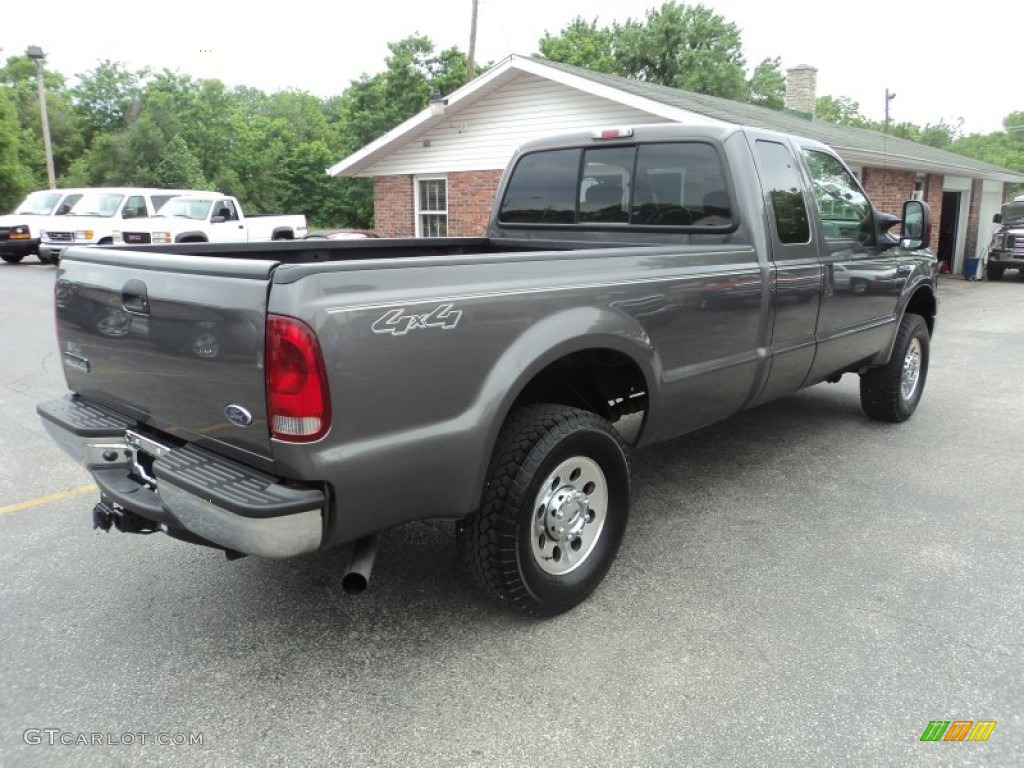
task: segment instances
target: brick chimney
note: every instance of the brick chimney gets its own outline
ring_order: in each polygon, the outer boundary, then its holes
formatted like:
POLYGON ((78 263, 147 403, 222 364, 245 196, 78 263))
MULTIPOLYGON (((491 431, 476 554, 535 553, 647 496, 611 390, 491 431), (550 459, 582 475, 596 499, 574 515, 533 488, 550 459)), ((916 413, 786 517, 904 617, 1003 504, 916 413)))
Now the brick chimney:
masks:
POLYGON ((785 108, 798 111, 814 116, 815 111, 816 99, 816 79, 817 69, 808 65, 800 65, 786 71, 786 81, 785 108))

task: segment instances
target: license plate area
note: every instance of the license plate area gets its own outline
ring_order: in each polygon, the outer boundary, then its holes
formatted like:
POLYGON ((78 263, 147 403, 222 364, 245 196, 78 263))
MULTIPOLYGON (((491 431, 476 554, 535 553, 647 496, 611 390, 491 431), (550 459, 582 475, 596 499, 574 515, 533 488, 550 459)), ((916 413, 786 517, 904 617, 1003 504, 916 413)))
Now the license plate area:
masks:
POLYGON ((129 430, 124 433, 132 468, 132 475, 139 481, 153 490, 157 490, 157 481, 153 467, 154 461, 165 456, 170 453, 171 448, 141 434, 129 430))

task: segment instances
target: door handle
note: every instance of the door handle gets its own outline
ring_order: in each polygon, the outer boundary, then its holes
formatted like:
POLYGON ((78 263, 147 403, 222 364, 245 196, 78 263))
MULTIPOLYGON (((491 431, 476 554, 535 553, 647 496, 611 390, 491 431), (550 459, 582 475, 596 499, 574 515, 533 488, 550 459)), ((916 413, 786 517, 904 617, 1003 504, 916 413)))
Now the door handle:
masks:
POLYGON ((136 279, 132 279, 124 284, 121 294, 122 306, 125 311, 135 314, 146 315, 150 314, 150 307, 147 287, 145 283, 136 279))

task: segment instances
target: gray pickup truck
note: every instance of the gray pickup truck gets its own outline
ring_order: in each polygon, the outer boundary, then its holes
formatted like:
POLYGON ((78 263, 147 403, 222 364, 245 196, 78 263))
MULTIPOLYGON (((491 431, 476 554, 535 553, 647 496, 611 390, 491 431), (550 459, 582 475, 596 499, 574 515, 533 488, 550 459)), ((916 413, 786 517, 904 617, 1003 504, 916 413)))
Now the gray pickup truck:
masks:
POLYGON ((454 518, 462 559, 485 593, 536 617, 556 614, 578 604, 599 584, 618 552, 630 508, 629 450, 681 435, 753 406, 850 373, 859 375, 862 407, 870 418, 902 423, 914 413, 924 389, 937 306, 936 260, 928 250, 931 217, 925 203, 908 201, 901 219, 874 210, 854 176, 826 145, 749 128, 665 125, 576 133, 528 143, 516 153, 499 187, 487 238, 68 248, 55 289, 59 350, 71 395, 38 405, 38 413, 53 438, 91 471, 100 492, 93 525, 128 532, 161 532, 229 554, 284 558, 351 542, 354 557, 342 583, 354 592, 367 584, 379 533, 414 520, 454 518), (876 276, 877 291, 855 291, 838 277, 851 271, 876 276))

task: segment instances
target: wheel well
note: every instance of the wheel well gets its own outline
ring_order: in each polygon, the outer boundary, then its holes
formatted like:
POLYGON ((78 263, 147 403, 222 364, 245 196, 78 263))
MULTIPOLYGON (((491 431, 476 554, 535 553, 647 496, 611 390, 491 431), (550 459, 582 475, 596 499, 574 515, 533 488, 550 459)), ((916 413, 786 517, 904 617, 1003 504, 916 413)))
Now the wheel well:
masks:
POLYGON ((272 235, 272 240, 290 240, 294 239, 294 233, 289 229, 283 229, 279 230, 275 230, 272 235))
MULTIPOLYGON (((553 362, 533 377, 516 399, 512 409, 535 403, 552 403, 581 408, 598 414, 614 423, 626 415, 646 412, 648 401, 648 386, 642 371, 632 359, 622 353, 605 349, 591 349, 570 354, 553 362)), ((630 430, 627 440, 633 444, 639 437, 642 427, 637 425, 630 430)))
POLYGON ((108 245, 113 244, 113 237, 105 237, 100 239, 97 243, 97 245, 108 245))
POLYGON ((179 243, 195 243, 208 242, 203 238, 196 235, 189 235, 191 236, 186 236, 177 241, 179 243))
POLYGON ((919 315, 924 318, 928 328, 929 336, 933 333, 937 307, 936 298, 930 289, 922 288, 917 291, 911 298, 907 305, 905 312, 919 315))

